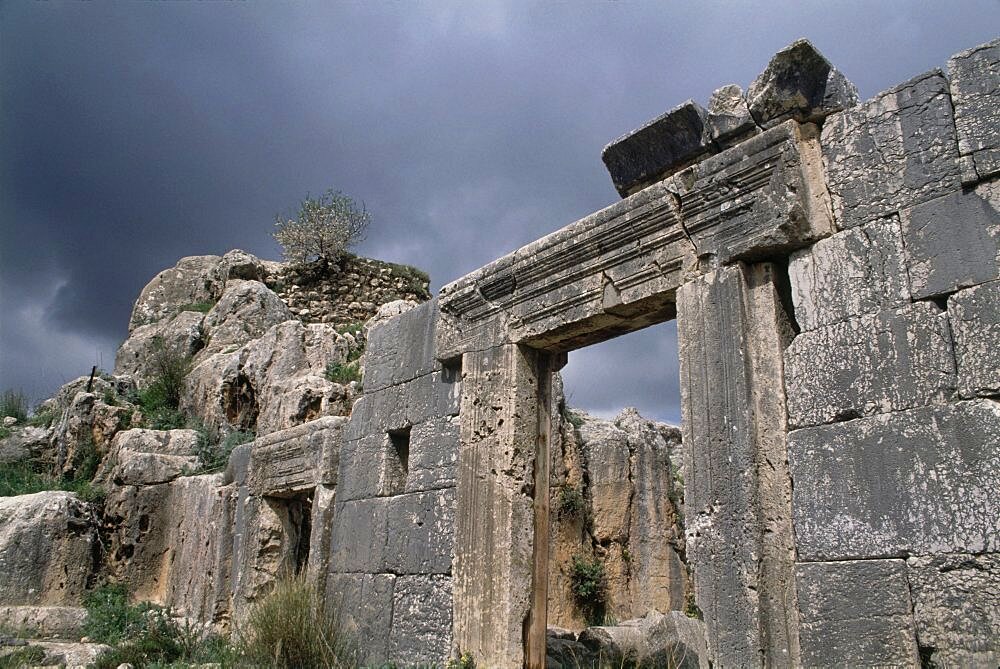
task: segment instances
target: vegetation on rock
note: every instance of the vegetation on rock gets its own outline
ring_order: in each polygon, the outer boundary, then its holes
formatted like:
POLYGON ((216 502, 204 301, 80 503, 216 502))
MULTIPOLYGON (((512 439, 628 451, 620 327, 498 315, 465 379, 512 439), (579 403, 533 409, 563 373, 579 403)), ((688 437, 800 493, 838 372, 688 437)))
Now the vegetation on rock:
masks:
POLYGON ((371 214, 365 209, 363 204, 359 207, 352 198, 341 192, 330 189, 317 198, 307 196, 302 202, 294 219, 277 216, 273 236, 281 246, 286 260, 298 264, 319 260, 324 265, 364 239, 365 232, 371 221, 371 214))

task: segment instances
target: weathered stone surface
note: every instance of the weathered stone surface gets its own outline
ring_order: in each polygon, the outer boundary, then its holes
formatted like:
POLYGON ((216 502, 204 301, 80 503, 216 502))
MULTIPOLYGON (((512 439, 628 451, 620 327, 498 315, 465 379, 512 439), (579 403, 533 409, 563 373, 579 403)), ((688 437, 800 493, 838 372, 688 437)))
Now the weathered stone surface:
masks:
POLYGON ((451 375, 440 371, 417 377, 413 381, 362 395, 354 404, 349 422, 345 428, 345 440, 353 440, 369 435, 386 433, 391 430, 401 430, 429 419, 459 414, 459 401, 462 385, 451 375))
POLYGON ((1000 553, 981 555, 955 554, 909 558, 907 562, 908 578, 913 604, 918 643, 922 650, 936 666, 949 666, 992 669, 1000 664, 1000 553))
POLYGON ((907 268, 913 296, 917 299, 940 295, 1000 277, 1000 183, 983 184, 971 192, 958 191, 901 212, 901 220, 907 268))
POLYGON ((901 560, 866 560, 860 561, 804 563, 796 567, 801 625, 800 637, 803 665, 808 667, 921 666, 915 637, 910 595, 907 585, 905 563, 901 560))
POLYGON ((456 484, 459 441, 459 422, 457 418, 445 416, 440 418, 434 418, 413 426, 410 435, 409 464, 405 492, 415 492, 450 487, 456 484))
POLYGON ((954 340, 958 372, 958 385, 960 394, 964 397, 995 395, 1000 394, 1000 280, 958 292, 948 299, 948 313, 954 340))
POLYGON ((451 612, 452 606, 452 582, 449 576, 401 576, 395 579, 392 608, 393 616, 388 657, 401 666, 444 663, 451 654, 452 626, 451 612))
POLYGON ((153 485, 168 482, 188 472, 196 470, 201 462, 196 455, 198 434, 195 430, 174 430, 164 431, 140 429, 131 429, 117 434, 113 440, 108 454, 102 461, 96 476, 97 481, 119 485, 153 485))
POLYGON ((948 81, 939 70, 933 70, 887 91, 859 106, 826 118, 822 133, 823 158, 835 216, 841 228, 852 227, 884 217, 903 209, 959 189, 961 181, 948 81))
POLYGON ((367 390, 376 390, 405 382, 441 369, 441 365, 435 358, 434 344, 437 315, 437 300, 434 299, 368 330, 364 384, 367 390))
POLYGON ((261 337, 270 327, 295 318, 283 301, 260 281, 228 280, 220 299, 205 316, 203 325, 208 337, 208 342, 202 355, 226 351, 231 348, 237 348, 254 339, 261 337))
POLYGON ((83 607, 67 606, 0 606, 0 630, 16 632, 18 637, 38 637, 79 638, 87 611, 83 607))
POLYGON ((133 308, 129 326, 129 332, 140 326, 155 322, 176 313, 185 305, 212 301, 217 296, 213 295, 213 276, 220 260, 219 256, 208 255, 181 258, 174 267, 162 271, 144 287, 133 308))
POLYGON ((400 574, 451 574, 455 504, 455 493, 452 488, 438 491, 400 495, 389 499, 387 514, 387 540, 385 546, 385 571, 400 574))
POLYGON ((176 315, 150 324, 137 327, 132 330, 117 352, 115 364, 115 375, 129 374, 140 388, 146 386, 160 373, 156 366, 158 356, 171 355, 182 357, 195 355, 204 344, 204 333, 202 327, 204 314, 194 311, 182 311, 176 315))
POLYGON ((910 296, 903 258, 903 249, 898 220, 884 220, 841 232, 820 241, 807 249, 792 254, 788 268, 796 321, 804 332, 852 317, 898 307, 908 302, 910 296))
POLYGON ((322 417, 304 424, 269 434, 256 440, 251 444, 248 474, 248 484, 254 495, 283 495, 310 490, 322 483, 336 486, 341 444, 341 433, 346 417, 322 417))
POLYGON ((487 667, 520 667, 523 663, 524 621, 530 610, 533 556, 533 499, 529 489, 532 483, 538 424, 538 402, 537 353, 523 347, 509 345, 463 355, 462 414, 456 517, 454 573, 454 597, 455 643, 461 652, 469 652, 487 667))
POLYGON ((978 178, 984 179, 1000 171, 1000 95, 1000 38, 952 56, 948 63, 948 69, 951 81, 951 95, 955 108, 955 123, 957 131, 959 151, 970 159, 978 178))
POLYGON ((799 334, 785 352, 785 376, 789 425, 794 428, 827 423, 890 411, 896 411, 945 401, 954 395, 956 379, 947 314, 931 303, 920 302, 895 310, 864 315, 799 334))
POLYGON ((770 128, 790 118, 803 122, 819 122, 831 114, 855 106, 858 101, 857 88, 806 40, 800 39, 775 54, 764 71, 749 86, 746 97, 749 110, 757 124, 765 128, 770 128))
POLYGON ((781 352, 789 327, 775 288, 775 269, 769 265, 747 267, 739 265, 715 271, 682 287, 678 295, 678 333, 685 456, 685 528, 688 559, 696 574, 694 595, 706 622, 710 660, 723 666, 796 665, 798 653, 795 614, 789 605, 795 598, 792 568, 794 545, 791 529, 790 482, 784 463, 786 421, 781 394, 775 392, 775 380, 782 378, 781 352))
POLYGON ((79 603, 94 569, 94 560, 98 545, 97 524, 91 507, 70 492, 51 491, 0 499, 0 601, 7 605, 71 605, 79 603))
POLYGON ((0 463, 15 462, 30 458, 38 459, 48 450, 52 432, 50 428, 27 426, 20 426, 12 430, 9 436, 0 440, 0 463))
POLYGON ((988 400, 976 400, 875 416, 826 426, 796 430, 789 435, 789 451, 794 482, 795 531, 801 560, 852 559, 950 552, 998 552, 1000 537, 996 531, 996 519, 1000 517, 1000 500, 994 492, 1000 488, 1000 403, 988 400))
POLYGON ((390 497, 336 502, 334 514, 330 563, 332 571, 336 573, 376 573, 384 571, 387 536, 388 512, 390 497))
POLYGON ((393 593, 397 576, 390 574, 344 574, 334 573, 328 578, 327 604, 331 611, 335 611, 348 634, 361 641, 361 664, 377 666, 389 660, 389 641, 392 628, 393 593))
POLYGON ((32 641, 30 645, 39 647, 46 653, 41 661, 42 666, 70 667, 74 669, 90 666, 96 661, 101 654, 111 650, 110 646, 104 644, 48 641, 32 641))
POLYGON ((760 130, 752 118, 741 88, 737 85, 727 85, 714 91, 709 102, 708 110, 703 139, 705 143, 713 142, 720 147, 726 147, 731 146, 760 130))
POLYGON ((200 418, 205 424, 217 427, 229 424, 240 429, 250 429, 256 416, 252 413, 256 405, 246 395, 239 392, 243 385, 240 378, 241 349, 228 353, 218 353, 206 356, 198 360, 185 378, 180 400, 180 407, 186 414, 200 418))
POLYGON ((619 194, 625 197, 712 152, 713 148, 702 140, 707 113, 701 106, 690 100, 647 123, 643 126, 609 143, 602 151, 602 159, 619 194))
POLYGON ((253 255, 238 249, 233 249, 224 254, 220 259, 213 274, 214 284, 217 289, 225 286, 227 281, 231 279, 250 280, 263 282, 268 274, 263 261, 253 255))

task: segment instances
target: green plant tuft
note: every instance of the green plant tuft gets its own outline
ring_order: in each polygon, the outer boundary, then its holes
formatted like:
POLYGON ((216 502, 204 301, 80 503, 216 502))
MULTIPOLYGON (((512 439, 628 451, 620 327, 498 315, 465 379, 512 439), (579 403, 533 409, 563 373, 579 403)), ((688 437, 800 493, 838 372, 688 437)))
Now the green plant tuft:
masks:
POLYGON ((254 440, 256 436, 252 431, 235 431, 231 432, 223 438, 220 438, 216 429, 208 427, 202 424, 195 428, 198 432, 198 437, 196 454, 201 464, 195 474, 205 474, 218 472, 226 467, 231 453, 235 447, 254 440))
POLYGON ((37 410, 33 415, 28 418, 27 423, 30 426, 48 428, 54 423, 58 415, 56 411, 51 409, 37 410))
POLYGON ((567 484, 563 484, 560 489, 559 504, 559 515, 566 517, 576 517, 581 515, 585 509, 585 499, 583 494, 579 488, 567 484))
POLYGON ((334 383, 347 384, 353 381, 361 382, 361 375, 359 367, 355 361, 343 363, 331 362, 327 364, 324 375, 326 379, 334 383))
POLYGON ((184 379, 190 369, 192 356, 181 354, 169 348, 161 337, 156 337, 152 340, 149 360, 154 374, 152 382, 140 391, 132 398, 141 408, 146 424, 153 429, 164 430, 183 428, 187 421, 185 414, 179 409, 184 379))
POLYGON ((21 391, 6 390, 0 396, 0 417, 15 417, 19 423, 26 422, 28 415, 28 401, 26 396, 21 391))
POLYGON ((207 313, 215 306, 216 302, 212 301, 205 301, 203 302, 198 302, 182 305, 179 310, 180 312, 189 311, 203 313, 207 313))
POLYGON ((569 423, 575 428, 580 428, 584 423, 584 418, 579 414, 568 408, 565 408, 562 414, 565 421, 569 423))
POLYGON ((38 646, 25 646, 0 656, 0 669, 21 669, 27 667, 39 666, 43 662, 46 655, 44 649, 38 646))
POLYGON ((570 573, 571 588, 577 605, 590 624, 599 624, 603 623, 606 600, 606 576, 604 566, 600 560, 577 554, 572 557, 570 573))

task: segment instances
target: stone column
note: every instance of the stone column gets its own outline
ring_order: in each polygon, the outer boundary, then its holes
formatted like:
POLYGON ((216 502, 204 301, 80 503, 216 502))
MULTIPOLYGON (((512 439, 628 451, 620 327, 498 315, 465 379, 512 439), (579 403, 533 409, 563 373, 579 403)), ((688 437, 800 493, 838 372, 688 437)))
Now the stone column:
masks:
POLYGON ((785 399, 783 389, 782 352, 793 331, 779 299, 778 282, 782 276, 770 263, 750 266, 740 263, 714 271, 684 285, 678 293, 678 323, 684 444, 686 456, 685 510, 688 557, 694 570, 696 600, 707 625, 709 650, 716 667, 798 665, 797 613, 794 582, 794 540, 791 521, 791 485, 787 464, 785 399))
POLYGON ((523 667, 533 589, 534 481, 539 432, 539 371, 548 369, 547 355, 523 346, 506 344, 463 354, 463 376, 460 421, 461 429, 457 499, 454 575, 454 640, 459 651, 471 653, 479 667, 523 667))

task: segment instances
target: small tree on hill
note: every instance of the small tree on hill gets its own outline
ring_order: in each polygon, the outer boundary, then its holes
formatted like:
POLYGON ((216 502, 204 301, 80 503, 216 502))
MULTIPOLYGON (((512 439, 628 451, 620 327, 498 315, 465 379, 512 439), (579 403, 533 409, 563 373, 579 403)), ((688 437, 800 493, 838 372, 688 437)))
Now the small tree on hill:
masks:
POLYGON ((317 198, 307 197, 302 201, 295 219, 277 216, 273 237, 282 247, 284 256, 288 261, 299 264, 319 260, 325 265, 351 247, 363 241, 366 230, 371 221, 371 214, 366 211, 363 202, 359 207, 352 198, 341 192, 330 189, 317 198))

